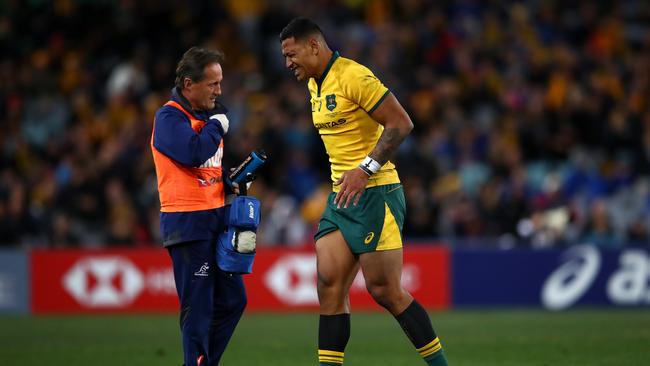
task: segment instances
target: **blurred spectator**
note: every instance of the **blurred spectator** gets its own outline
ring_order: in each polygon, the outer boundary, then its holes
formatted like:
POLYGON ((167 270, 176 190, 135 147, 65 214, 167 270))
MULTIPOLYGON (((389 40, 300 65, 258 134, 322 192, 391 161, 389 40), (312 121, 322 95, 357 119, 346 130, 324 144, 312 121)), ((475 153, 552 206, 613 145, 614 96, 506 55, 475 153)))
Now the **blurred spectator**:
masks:
POLYGON ((310 243, 315 213, 322 204, 328 181, 327 158, 308 117, 308 93, 284 71, 277 33, 295 14, 311 17, 324 27, 332 46, 345 44, 340 53, 368 65, 404 103, 416 126, 395 157, 409 203, 404 232, 407 239, 494 239, 506 246, 519 245, 547 246, 586 242, 605 247, 650 242, 650 16, 650 3, 641 0, 564 2, 390 1, 265 2, 261 1, 68 1, 1 2, 0 7, 0 193, 0 245, 63 246, 147 245, 159 241, 155 178, 148 147, 154 108, 166 100, 173 81, 173 61, 191 45, 216 46, 226 51, 227 83, 223 86, 231 109, 232 132, 242 144, 228 147, 224 164, 235 165, 254 148, 265 148, 271 157, 255 189, 265 208, 259 239, 269 245, 310 243))

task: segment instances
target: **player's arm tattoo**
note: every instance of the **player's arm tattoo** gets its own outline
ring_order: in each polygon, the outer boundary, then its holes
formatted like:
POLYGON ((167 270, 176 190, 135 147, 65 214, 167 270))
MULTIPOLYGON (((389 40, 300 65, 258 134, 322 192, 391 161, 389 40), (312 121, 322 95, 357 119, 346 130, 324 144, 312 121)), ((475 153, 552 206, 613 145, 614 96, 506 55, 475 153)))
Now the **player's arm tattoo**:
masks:
POLYGON ((388 128, 387 126, 382 133, 374 149, 369 155, 370 157, 382 165, 386 163, 397 149, 403 140, 406 138, 407 134, 401 133, 400 129, 394 127, 388 128))

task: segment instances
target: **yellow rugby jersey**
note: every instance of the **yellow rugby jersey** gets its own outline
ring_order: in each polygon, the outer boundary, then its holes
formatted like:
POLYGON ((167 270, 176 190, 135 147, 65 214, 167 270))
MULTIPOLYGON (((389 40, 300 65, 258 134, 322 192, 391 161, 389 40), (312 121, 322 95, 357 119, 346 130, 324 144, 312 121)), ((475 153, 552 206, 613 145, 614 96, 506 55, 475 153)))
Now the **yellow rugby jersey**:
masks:
MULTIPOLYGON (((319 81, 311 78, 307 84, 311 97, 311 107, 313 123, 322 138, 330 161, 332 182, 337 182, 344 172, 356 168, 374 148, 385 127, 372 119, 369 114, 376 109, 390 92, 374 75, 368 68, 352 60, 341 56, 335 51, 319 81)), ((400 182, 394 165, 389 160, 381 169, 369 178, 367 187, 396 183, 400 182)), ((333 189, 336 193, 340 187, 334 185, 333 189)))

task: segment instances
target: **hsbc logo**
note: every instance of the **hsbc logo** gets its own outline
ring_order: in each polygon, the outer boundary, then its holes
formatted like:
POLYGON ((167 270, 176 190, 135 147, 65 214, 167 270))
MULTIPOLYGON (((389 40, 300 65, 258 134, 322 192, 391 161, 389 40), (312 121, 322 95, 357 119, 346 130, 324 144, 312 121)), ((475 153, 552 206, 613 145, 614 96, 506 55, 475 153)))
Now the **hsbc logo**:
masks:
MULTIPOLYGON (((295 254, 282 257, 268 270, 264 279, 266 285, 276 297, 286 304, 291 305, 318 305, 316 256, 313 254, 295 254)), ((411 264, 405 264, 402 273, 402 286, 410 292, 415 292, 419 290, 421 286, 420 276, 421 278, 420 270, 417 265, 411 264)), ((359 270, 350 288, 350 293, 367 293, 363 272, 359 270)))
POLYGON ((267 287, 281 300, 285 303, 291 305, 318 305, 318 298, 316 284, 316 256, 313 254, 296 254, 283 257, 276 262, 268 271, 264 279, 267 287))
POLYGON ((87 257, 77 262, 63 277, 63 286, 69 294, 81 304, 90 307, 123 307, 129 305, 140 293, 145 285, 144 276, 133 264, 129 259, 118 256, 110 257, 87 257))

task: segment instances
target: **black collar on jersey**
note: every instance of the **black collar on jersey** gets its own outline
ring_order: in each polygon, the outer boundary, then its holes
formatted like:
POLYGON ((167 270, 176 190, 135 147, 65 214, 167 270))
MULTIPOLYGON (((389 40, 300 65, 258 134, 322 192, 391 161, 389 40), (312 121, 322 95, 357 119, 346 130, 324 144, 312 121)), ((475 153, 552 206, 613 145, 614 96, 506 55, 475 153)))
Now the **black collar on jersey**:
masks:
POLYGON ((211 116, 215 114, 225 114, 228 110, 219 101, 215 101, 215 108, 211 110, 207 111, 201 111, 193 110, 188 100, 183 96, 177 86, 172 89, 172 99, 178 103, 188 112, 198 119, 206 121, 211 116))
POLYGON ((317 96, 320 97, 320 91, 322 83, 327 75, 332 66, 335 61, 340 55, 338 51, 334 51, 322 75, 316 80, 317 86, 317 96))

